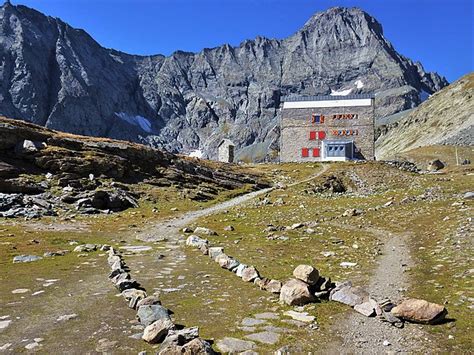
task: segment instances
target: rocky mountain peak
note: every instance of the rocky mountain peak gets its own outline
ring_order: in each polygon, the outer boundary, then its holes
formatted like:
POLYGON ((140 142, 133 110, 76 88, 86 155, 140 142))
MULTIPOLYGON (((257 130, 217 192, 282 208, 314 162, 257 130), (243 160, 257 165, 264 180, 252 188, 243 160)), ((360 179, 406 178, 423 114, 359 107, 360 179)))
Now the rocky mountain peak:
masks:
POLYGON ((28 7, 4 4, 0 12, 0 113, 8 117, 23 119, 55 129, 81 134, 137 141, 174 152, 189 153, 199 149, 204 157, 215 157, 217 145, 223 137, 233 140, 237 147, 237 159, 260 160, 277 147, 279 108, 283 96, 293 94, 303 95, 377 93, 377 116, 383 116, 416 106, 422 101, 424 92, 431 94, 446 85, 447 81, 435 73, 426 73, 422 66, 400 55, 383 36, 382 26, 372 17, 360 9, 336 7, 316 14, 295 34, 285 39, 270 39, 259 36, 253 40, 245 40, 237 48, 227 44, 195 53, 176 51, 170 56, 136 56, 103 48, 84 31, 75 29, 58 19, 48 17, 28 7))

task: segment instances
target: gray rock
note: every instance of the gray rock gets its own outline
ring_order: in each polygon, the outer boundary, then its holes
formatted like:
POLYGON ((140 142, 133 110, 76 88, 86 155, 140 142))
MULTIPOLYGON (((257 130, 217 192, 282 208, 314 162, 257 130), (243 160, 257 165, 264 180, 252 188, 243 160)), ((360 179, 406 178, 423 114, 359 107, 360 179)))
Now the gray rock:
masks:
POLYGON ((470 191, 471 192, 466 192, 463 196, 464 199, 474 199, 474 192, 470 191))
POLYGON ((221 267, 228 270, 232 270, 238 267, 240 264, 239 262, 231 257, 230 257, 223 253, 223 254, 218 255, 215 259, 215 260, 220 266, 221 267))
POLYGON ((173 323, 169 317, 167 318, 162 318, 155 321, 146 327, 143 334, 142 339, 149 343, 157 343, 162 341, 167 335, 169 331, 175 327, 174 323, 173 323))
POLYGON ((36 142, 29 140, 23 140, 17 144, 15 148, 15 152, 18 154, 25 154, 34 153, 41 149, 45 148, 46 147, 46 143, 42 142, 36 142))
POLYGON ((79 245, 75 247, 73 251, 78 253, 91 252, 96 251, 98 247, 96 244, 85 244, 83 245, 79 245))
POLYGON ((219 350, 224 353, 234 353, 241 352, 254 349, 257 345, 255 343, 251 341, 247 341, 235 338, 228 337, 224 337, 226 338, 221 339, 216 342, 216 345, 219 350))
POLYGON ((330 293, 330 300, 335 301, 346 304, 353 307, 364 302, 368 301, 369 295, 365 290, 359 287, 347 286, 343 286, 345 287, 337 288, 330 293))
POLYGON ((246 335, 245 337, 250 340, 255 341, 266 344, 270 344, 270 345, 274 344, 278 342, 280 337, 280 334, 273 332, 267 331, 246 335))
POLYGON ((174 343, 178 345, 183 345, 194 339, 199 337, 199 328, 197 327, 191 327, 189 328, 184 328, 179 330, 173 329, 170 330, 164 342, 164 344, 169 343, 174 343))
POLYGON ((255 318, 260 319, 273 319, 271 320, 279 319, 279 318, 278 314, 271 312, 262 312, 264 313, 255 314, 255 318))
POLYGON ((12 320, 1 320, 0 323, 0 332, 5 329, 11 324, 12 320))
POLYGON ((187 238, 186 243, 187 246, 191 246, 196 248, 200 248, 206 245, 208 245, 208 240, 201 238, 195 235, 192 235, 187 238))
POLYGON ((280 281, 276 280, 271 280, 265 285, 264 290, 265 290, 272 293, 276 293, 276 294, 281 292, 282 284, 280 281))
POLYGON ((211 355, 216 354, 212 348, 211 344, 207 341, 200 338, 196 338, 187 342, 182 345, 179 345, 173 342, 169 343, 165 341, 158 351, 157 355, 180 354, 194 354, 211 355))
POLYGON ((115 284, 116 288, 121 292, 122 292, 128 289, 136 288, 140 286, 137 281, 136 281, 132 279, 127 279, 125 280, 121 280, 116 283, 115 284))
POLYGON ((160 305, 161 303, 158 297, 154 295, 153 296, 149 296, 137 302, 137 310, 140 306, 151 305, 160 305))
POLYGON ((431 161, 428 165, 427 169, 430 171, 437 171, 443 169, 445 166, 445 164, 438 159, 434 159, 436 160, 431 161))
POLYGON ((210 247, 208 250, 208 254, 210 258, 214 260, 220 255, 224 253, 224 248, 222 247, 210 247))
POLYGON ((295 320, 302 322, 309 323, 313 322, 315 319, 315 317, 310 315, 306 312, 298 312, 290 310, 291 311, 286 311, 284 314, 288 316, 289 316, 295 320))
POLYGON ((198 234, 202 234, 212 236, 216 235, 218 234, 214 231, 208 228, 202 227, 196 227, 194 231, 194 233, 198 234))
POLYGON ((59 251, 50 252, 52 251, 46 252, 43 255, 43 257, 52 257, 63 256, 70 252, 69 250, 57 250, 59 251))
POLYGON ((18 255, 20 256, 15 256, 13 259, 13 263, 19 263, 32 262, 37 261, 42 259, 42 257, 33 255, 18 255))
POLYGON ((244 268, 241 272, 242 276, 241 276, 243 281, 247 282, 251 282, 255 280, 255 279, 259 277, 259 274, 255 267, 251 266, 244 268))
POLYGON ((295 279, 291 279, 282 285, 280 295, 280 301, 289 305, 303 305, 315 301, 315 296, 311 292, 308 284, 300 280, 295 279))
POLYGON ((160 305, 154 304, 156 305, 143 305, 139 307, 138 306, 137 317, 142 325, 143 324, 145 327, 160 319, 169 318, 169 310, 164 307, 160 305))
POLYGON ((294 269, 293 274, 294 277, 310 285, 314 285, 318 282, 319 278, 319 271, 313 267, 309 265, 299 265, 294 269))
POLYGON ((244 264, 240 264, 238 267, 233 270, 233 272, 235 272, 237 277, 242 277, 242 274, 243 270, 247 268, 248 266, 244 264))
POLYGON ((56 319, 57 322, 61 322, 71 320, 77 318, 78 316, 78 315, 74 313, 72 314, 68 314, 60 316, 56 319))
POLYGON ((354 310, 358 312, 367 317, 369 317, 377 315, 381 315, 381 310, 379 306, 376 301, 371 298, 368 299, 368 300, 362 303, 354 305, 354 310))
POLYGON ((250 327, 260 325, 266 323, 266 321, 262 319, 258 319, 250 318, 247 317, 242 320, 241 325, 244 326, 250 327))

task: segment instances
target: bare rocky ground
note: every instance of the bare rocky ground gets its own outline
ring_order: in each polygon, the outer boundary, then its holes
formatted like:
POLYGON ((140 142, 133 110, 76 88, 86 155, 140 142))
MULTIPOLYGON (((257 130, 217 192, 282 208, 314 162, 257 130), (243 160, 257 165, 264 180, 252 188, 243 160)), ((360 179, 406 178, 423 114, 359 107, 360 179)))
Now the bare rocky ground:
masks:
POLYGON ((12 255, 40 253, 55 247, 73 249, 69 242, 109 244, 119 247, 134 245, 151 247, 129 251, 121 249, 132 274, 150 293, 157 290, 164 305, 172 310, 175 322, 187 326, 199 326, 201 336, 214 342, 214 348, 224 352, 232 347, 266 354, 279 349, 293 353, 311 352, 322 353, 447 352, 463 353, 471 348, 469 317, 473 301, 469 292, 472 246, 468 241, 472 202, 462 198, 469 185, 470 169, 449 171, 441 175, 416 175, 377 164, 348 165, 334 164, 326 171, 315 165, 263 166, 255 167, 280 181, 280 188, 255 193, 193 212, 175 211, 160 221, 145 211, 129 211, 117 215, 62 221, 47 218, 37 221, 0 220, 0 262, 2 267, 0 298, 0 324, 7 324, 0 331, 0 352, 83 353, 108 352, 115 353, 154 352, 158 348, 132 338, 142 331, 133 310, 129 309, 107 279, 108 269, 104 252, 75 253, 24 264, 11 264, 12 255), (220 245, 241 261, 254 265, 266 276, 286 280, 297 264, 307 263, 318 267, 322 273, 337 281, 349 279, 359 285, 364 285, 376 299, 388 297, 395 301, 406 296, 417 296, 445 304, 455 321, 436 326, 406 324, 402 330, 375 319, 362 317, 348 307, 330 301, 299 307, 282 306, 276 297, 240 280, 200 253, 185 247, 180 229, 200 225, 217 231, 217 236, 206 236, 213 245, 220 245), (329 174, 338 175, 351 191, 341 194, 314 192, 329 174), (287 311, 305 312, 316 319, 305 323, 286 315, 287 311), (264 232, 268 225, 290 226, 300 221, 304 227, 264 232), (355 216, 342 216, 348 208, 362 209, 363 213, 355 216), (350 261, 357 264, 346 269, 339 264, 350 261), (223 230, 228 225, 233 225, 234 231, 223 230))
MULTIPOLYGON (((391 351, 399 353, 421 352, 428 347, 422 342, 426 335, 418 325, 408 324, 402 330, 388 323, 381 323, 379 319, 365 317, 359 313, 353 312, 340 318, 340 323, 335 329, 340 339, 332 344, 330 352, 339 353, 352 353, 379 354, 391 351)), ((373 234, 382 244, 381 256, 367 288, 370 294, 377 300, 390 299, 395 302, 401 301, 405 292, 411 287, 406 270, 414 266, 409 246, 410 234, 394 234, 386 230, 367 228, 366 231, 373 234)))

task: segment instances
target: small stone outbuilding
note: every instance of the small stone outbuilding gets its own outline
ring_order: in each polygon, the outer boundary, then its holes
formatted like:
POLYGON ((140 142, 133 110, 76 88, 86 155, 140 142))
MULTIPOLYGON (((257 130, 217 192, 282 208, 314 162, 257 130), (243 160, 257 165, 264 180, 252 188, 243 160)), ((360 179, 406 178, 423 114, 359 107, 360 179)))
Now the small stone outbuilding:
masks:
POLYGON ((235 146, 233 142, 231 140, 227 139, 223 139, 218 146, 218 161, 223 162, 229 163, 233 163, 234 161, 234 152, 235 146))

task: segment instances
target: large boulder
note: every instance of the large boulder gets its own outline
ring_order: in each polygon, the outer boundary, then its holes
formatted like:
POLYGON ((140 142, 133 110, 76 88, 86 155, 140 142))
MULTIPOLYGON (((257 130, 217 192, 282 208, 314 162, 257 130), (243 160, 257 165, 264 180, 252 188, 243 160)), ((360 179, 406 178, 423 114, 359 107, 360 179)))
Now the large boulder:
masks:
POLYGON ((422 323, 426 323, 431 324, 439 322, 444 319, 448 312, 444 306, 434 303, 429 302, 425 300, 419 299, 407 299, 397 306, 392 309, 391 312, 394 316, 411 322, 422 323))
POLYGON ((158 343, 164 340, 167 335, 169 331, 175 327, 174 323, 172 322, 170 318, 163 318, 157 320, 151 324, 146 327, 143 334, 142 339, 150 343, 158 343))
POLYGON ((308 284, 300 280, 296 279, 291 279, 282 285, 280 293, 280 302, 286 303, 286 304, 291 306, 296 305, 303 305, 315 301, 315 296, 311 292, 308 284))
POLYGON ((319 271, 313 267, 309 265, 299 265, 294 269, 293 274, 294 277, 310 285, 314 285, 318 282, 319 278, 319 271))

